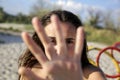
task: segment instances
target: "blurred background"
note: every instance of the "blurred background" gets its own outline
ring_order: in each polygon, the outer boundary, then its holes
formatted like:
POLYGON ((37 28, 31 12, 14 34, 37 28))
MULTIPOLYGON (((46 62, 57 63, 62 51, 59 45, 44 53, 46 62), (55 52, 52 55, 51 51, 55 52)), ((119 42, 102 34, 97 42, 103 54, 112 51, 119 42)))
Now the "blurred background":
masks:
POLYGON ((79 16, 83 23, 85 27, 87 35, 87 39, 88 41, 92 41, 99 42, 107 44, 112 44, 115 42, 120 40, 120 4, 120 0, 103 0, 105 1, 97 0, 28 0, 30 1, 24 0, 0 0, 0 30, 9 30, 16 31, 29 30, 33 30, 32 26, 31 25, 31 18, 34 16, 38 16, 40 17, 46 13, 52 10, 57 9, 63 9, 68 10, 74 13, 79 16), (16 26, 17 25, 19 26, 16 26))
POLYGON ((84 25, 86 33, 87 41, 90 42, 95 43, 99 43, 98 46, 102 44, 103 45, 111 45, 115 43, 116 42, 120 41, 120 0, 0 0, 0 68, 0 80, 17 80, 18 76, 17 70, 18 68, 18 63, 17 65, 18 58, 24 50, 25 48, 25 46, 20 36, 20 33, 23 31, 32 32, 34 31, 32 25, 31 26, 31 21, 32 17, 37 16, 40 18, 45 14, 50 11, 57 9, 62 9, 70 11, 77 15, 80 18, 84 25))

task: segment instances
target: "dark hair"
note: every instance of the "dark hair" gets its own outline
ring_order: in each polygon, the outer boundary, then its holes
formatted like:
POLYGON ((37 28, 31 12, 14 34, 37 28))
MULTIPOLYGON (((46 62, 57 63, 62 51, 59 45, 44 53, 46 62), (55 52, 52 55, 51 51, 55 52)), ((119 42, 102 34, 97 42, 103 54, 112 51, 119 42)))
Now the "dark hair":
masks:
MULTIPOLYGON (((42 25, 44 26, 48 25, 51 21, 50 20, 51 15, 55 14, 56 15, 57 15, 61 22, 69 22, 73 24, 76 28, 76 29, 80 26, 82 26, 82 24, 78 17, 72 13, 68 11, 62 10, 56 10, 54 11, 53 11, 42 17, 41 20, 42 25)), ((30 67, 30 68, 37 63, 39 62, 34 58, 34 57, 30 51, 31 50, 27 49, 26 50, 22 56, 20 57, 19 62, 19 68, 21 66, 30 67)), ((87 52, 86 54, 87 50, 87 48, 86 39, 84 42, 84 47, 82 53, 82 59, 81 57, 82 61, 82 68, 83 68, 88 65, 90 64, 87 57, 87 52)), ((44 48, 41 42, 36 33, 34 33, 32 37, 33 39, 43 50, 44 52, 44 48)))
POLYGON ((54 10, 56 11, 51 11, 53 12, 49 13, 41 18, 41 22, 43 26, 45 26, 51 22, 50 19, 51 15, 55 14, 56 15, 57 15, 60 21, 63 22, 70 22, 71 23, 77 28, 80 26, 82 26, 82 24, 80 20, 77 16, 70 12, 63 10, 54 10))

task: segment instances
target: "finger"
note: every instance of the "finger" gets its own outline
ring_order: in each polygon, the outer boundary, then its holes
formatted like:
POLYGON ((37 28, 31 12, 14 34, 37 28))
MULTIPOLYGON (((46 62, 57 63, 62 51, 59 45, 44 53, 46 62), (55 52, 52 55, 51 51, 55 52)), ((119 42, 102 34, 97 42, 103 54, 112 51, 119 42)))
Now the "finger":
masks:
POLYGON ((22 36, 23 40, 26 44, 34 56, 35 56, 39 63, 41 63, 41 65, 45 63, 47 61, 48 61, 47 57, 45 55, 42 50, 33 40, 28 34, 29 33, 24 32, 20 35, 22 36))
POLYGON ((79 27, 77 30, 76 37, 75 50, 74 59, 78 61, 80 61, 81 57, 84 44, 84 32, 83 27, 79 27))
POLYGON ((34 74, 36 73, 33 72, 28 68, 21 67, 18 72, 22 77, 24 80, 45 80, 41 78, 34 74))
POLYGON ((55 30, 56 39, 58 48, 58 53, 60 53, 62 55, 66 55, 67 51, 67 49, 64 37, 63 38, 62 30, 60 26, 60 22, 57 16, 58 15, 52 15, 51 17, 51 21, 53 26, 55 30))
POLYGON ((45 51, 47 52, 45 52, 48 58, 50 59, 54 56, 56 56, 55 53, 55 52, 54 48, 49 39, 45 32, 45 31, 38 18, 36 16, 34 19, 33 17, 32 23, 38 36, 43 44, 45 48, 45 51))

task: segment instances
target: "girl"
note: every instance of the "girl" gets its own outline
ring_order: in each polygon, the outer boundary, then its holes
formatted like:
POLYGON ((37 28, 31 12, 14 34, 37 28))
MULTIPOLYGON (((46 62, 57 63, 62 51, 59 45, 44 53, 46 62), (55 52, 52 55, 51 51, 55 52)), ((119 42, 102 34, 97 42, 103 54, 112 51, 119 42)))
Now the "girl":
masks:
POLYGON ((35 27, 35 32, 32 38, 25 32, 22 33, 22 37, 28 48, 22 55, 19 60, 19 71, 20 77, 19 75, 19 80, 105 80, 105 77, 102 71, 98 68, 90 64, 87 57, 87 50, 86 39, 84 35, 84 31, 82 26, 83 26, 81 22, 77 16, 72 13, 68 11, 62 10, 56 10, 49 13, 42 17, 40 21, 39 20, 37 17, 33 18, 32 22, 34 29, 35 27))

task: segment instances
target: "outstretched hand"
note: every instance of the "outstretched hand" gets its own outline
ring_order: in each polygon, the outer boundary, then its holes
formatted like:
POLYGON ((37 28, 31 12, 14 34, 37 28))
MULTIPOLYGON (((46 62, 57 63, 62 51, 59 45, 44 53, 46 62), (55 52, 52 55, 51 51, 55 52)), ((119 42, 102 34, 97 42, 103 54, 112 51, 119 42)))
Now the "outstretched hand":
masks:
POLYGON ((43 45, 45 49, 45 54, 42 50, 33 40, 29 35, 28 33, 24 32, 22 34, 23 41, 25 42, 27 46, 38 61, 41 64, 42 68, 37 75, 29 68, 21 67, 19 70, 19 74, 24 77, 25 80, 83 80, 82 78, 83 76, 81 64, 81 56, 83 48, 84 42, 84 32, 82 27, 78 27, 76 34, 75 45, 74 52, 72 57, 70 57, 70 54, 68 52, 65 40, 64 39, 61 28, 59 24, 61 23, 56 15, 52 15, 51 18, 51 22, 53 27, 55 31, 56 38, 56 42, 57 48, 55 49, 53 45, 50 41, 43 27, 39 21, 39 19, 35 17, 34 19, 33 17, 32 23, 35 30, 43 45), (46 57, 45 55, 46 53, 46 57))

